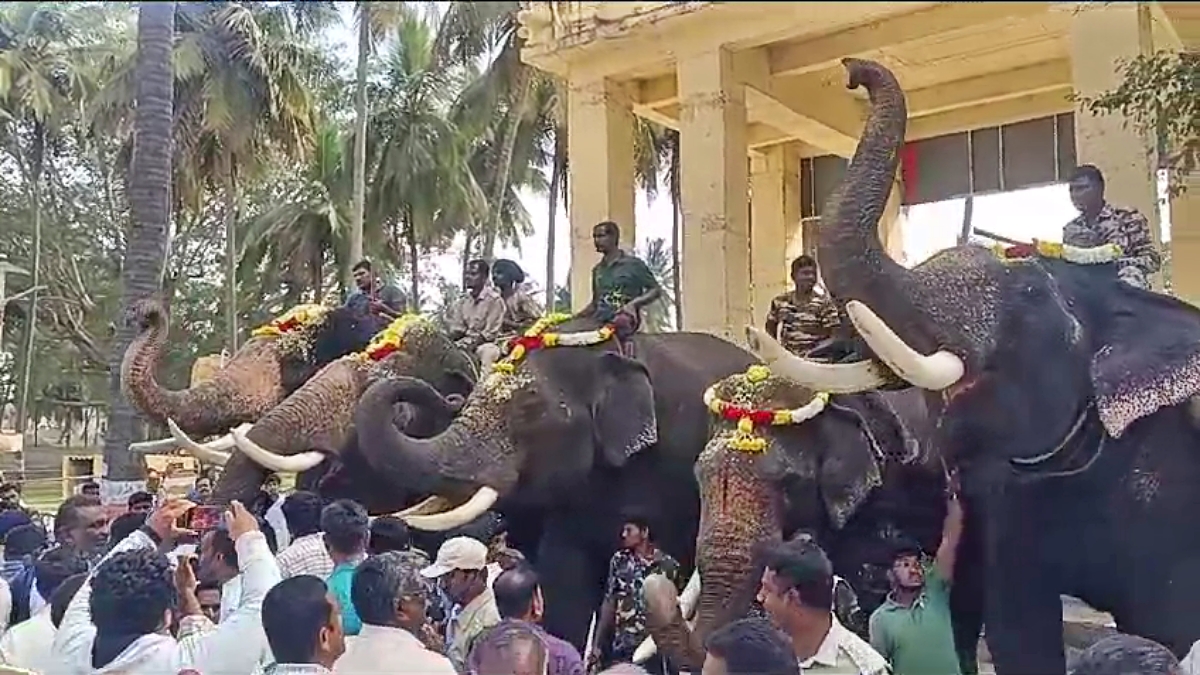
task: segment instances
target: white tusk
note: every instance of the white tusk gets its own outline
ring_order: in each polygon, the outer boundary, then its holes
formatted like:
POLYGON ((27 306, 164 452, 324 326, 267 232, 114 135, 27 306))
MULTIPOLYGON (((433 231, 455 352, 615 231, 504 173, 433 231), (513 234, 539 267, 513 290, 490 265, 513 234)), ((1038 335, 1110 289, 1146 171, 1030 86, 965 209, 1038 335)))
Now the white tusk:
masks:
POLYGON ((272 471, 298 473, 308 470, 318 465, 325 460, 325 455, 320 452, 312 451, 304 452, 293 455, 279 455, 261 447, 246 436, 247 428, 240 427, 232 432, 234 440, 239 450, 253 461, 262 467, 272 471))
MULTIPOLYGON (((189 454, 202 462, 224 466, 231 455, 223 450, 233 447, 234 443, 230 434, 204 444, 197 443, 184 433, 172 419, 167 419, 167 425, 175 443, 189 454)), ((250 425, 241 425, 245 427, 250 425)))
POLYGON ((415 505, 389 515, 402 519, 408 516, 424 515, 436 513, 446 510, 450 506, 449 502, 445 498, 438 496, 431 496, 415 505))
MULTIPOLYGON (((690 629, 694 627, 694 616, 701 589, 700 575, 697 568, 693 573, 678 600, 682 615, 690 629)), ((633 663, 640 664, 654 656, 657 652, 657 647, 652 637, 647 636, 636 650, 632 658, 633 663)))
POLYGON ((500 496, 495 489, 486 486, 478 489, 467 502, 455 508, 445 512, 427 515, 411 515, 402 517, 406 524, 415 529, 426 531, 446 531, 466 524, 476 519, 492 507, 500 496))
POLYGON ((166 438, 155 440, 131 443, 128 450, 133 453, 154 453, 169 452, 180 446, 174 438, 166 438))
POLYGON ((959 357, 945 350, 941 350, 931 355, 921 355, 909 346, 876 314, 864 303, 852 300, 847 303, 847 312, 856 329, 878 357, 899 376, 913 385, 927 390, 940 391, 958 382, 965 374, 965 365, 959 357))
POLYGON ((876 389, 889 381, 888 375, 883 367, 871 360, 845 364, 822 363, 798 356, 788 351, 768 334, 753 326, 746 326, 746 335, 749 348, 779 375, 811 390, 833 394, 859 393, 876 389))

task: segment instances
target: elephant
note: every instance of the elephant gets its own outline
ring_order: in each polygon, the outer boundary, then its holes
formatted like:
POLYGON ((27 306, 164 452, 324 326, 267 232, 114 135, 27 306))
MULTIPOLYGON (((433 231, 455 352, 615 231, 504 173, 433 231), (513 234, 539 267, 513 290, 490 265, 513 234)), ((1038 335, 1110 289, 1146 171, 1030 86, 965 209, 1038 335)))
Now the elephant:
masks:
MULTIPOLYGON (((704 639, 713 630, 748 613, 755 598, 763 569, 758 554, 763 545, 805 532, 816 538, 828 553, 836 571, 856 590, 863 618, 881 604, 890 589, 887 578, 892 544, 900 534, 915 539, 928 551, 938 547, 945 510, 945 478, 940 458, 930 445, 934 430, 929 426, 922 395, 909 391, 874 394, 849 394, 826 397, 757 366, 714 384, 710 391, 717 406, 736 405, 732 415, 717 409, 708 442, 694 465, 702 503, 696 552, 700 581, 694 632, 685 626, 670 585, 654 579, 646 583, 652 637, 676 666, 698 672, 705 661, 704 639), (788 424, 767 424, 751 432, 741 431, 735 417, 747 411, 791 411, 788 424)), ((865 621, 851 628, 865 632, 865 621)))
MULTIPOLYGON (((157 382, 153 372, 168 337, 166 310, 158 300, 146 299, 135 305, 131 313, 140 326, 140 331, 127 349, 121 365, 121 389, 126 398, 149 419, 160 425, 170 420, 193 437, 223 434, 239 424, 254 422, 295 390, 326 364, 341 356, 360 350, 367 346, 373 334, 370 320, 344 308, 327 308, 317 305, 302 305, 294 308, 258 331, 212 378, 182 391, 168 391, 157 382)), ((170 449, 175 443, 169 441, 152 441, 143 450, 170 449)))
MULTIPOLYGON (((830 293, 839 299, 873 357, 924 394, 939 431, 935 443, 959 472, 967 517, 965 533, 975 531, 979 549, 962 551, 981 568, 974 584, 956 583, 956 591, 975 595, 974 612, 982 611, 988 645, 999 675, 1064 672, 1060 594, 1072 595, 1115 617, 1119 630, 1154 639, 1182 656, 1200 635, 1192 616, 1200 605, 1200 536, 1191 522, 1200 508, 1200 437, 1188 409, 1200 386, 1200 311, 1180 300, 1120 282, 1113 262, 1121 252, 1110 247, 1083 249, 1040 243, 1001 249, 966 244, 944 250, 910 270, 891 260, 880 242, 876 226, 891 188, 906 125, 906 99, 891 71, 873 61, 847 60, 851 86, 866 86, 872 104, 863 136, 818 233, 818 260, 830 293)), ((808 387, 822 387, 811 362, 786 354, 771 338, 749 327, 751 346, 780 374, 808 387)))

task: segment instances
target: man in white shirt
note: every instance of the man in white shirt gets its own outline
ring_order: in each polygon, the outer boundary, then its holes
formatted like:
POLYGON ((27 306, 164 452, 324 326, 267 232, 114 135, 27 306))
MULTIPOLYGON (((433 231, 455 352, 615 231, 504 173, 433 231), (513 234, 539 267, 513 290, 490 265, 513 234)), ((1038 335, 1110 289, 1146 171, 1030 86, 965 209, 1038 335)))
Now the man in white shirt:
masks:
MULTIPOLYGON (((29 619, 14 626, 0 637, 0 663, 37 672, 44 672, 54 663, 52 649, 56 628, 52 618, 54 596, 67 579, 88 571, 87 560, 77 555, 70 549, 61 547, 48 552, 35 563, 37 592, 41 595, 52 599, 50 603, 33 614, 29 619)), ((74 585, 76 591, 83 582, 80 578, 74 585)), ((65 609, 65 603, 59 598, 62 607, 59 611, 59 616, 65 609)))
POLYGON ((394 675, 453 675, 455 670, 450 661, 439 653, 429 650, 423 640, 436 640, 435 633, 426 621, 426 609, 432 586, 419 573, 419 556, 404 552, 388 552, 366 558, 356 569, 352 589, 352 602, 363 624, 359 635, 347 638, 346 652, 334 665, 334 674, 371 675, 376 673, 394 675))

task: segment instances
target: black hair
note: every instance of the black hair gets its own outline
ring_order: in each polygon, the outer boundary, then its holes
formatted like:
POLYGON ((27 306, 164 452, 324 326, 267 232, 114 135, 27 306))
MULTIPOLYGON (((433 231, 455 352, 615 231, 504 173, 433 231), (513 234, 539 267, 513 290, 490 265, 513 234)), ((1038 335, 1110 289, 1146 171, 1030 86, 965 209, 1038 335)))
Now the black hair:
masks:
POLYGON ((620 237, 620 227, 616 222, 609 220, 603 221, 596 224, 593 229, 601 229, 614 235, 619 239, 620 237))
POLYGON ((7 532, 4 538, 4 559, 16 560, 37 554, 47 544, 47 535, 41 526, 31 523, 27 523, 13 527, 7 532))
POLYGON ((456 537, 469 537, 487 545, 496 537, 507 531, 507 524, 499 512, 488 510, 473 520, 445 533, 443 541, 456 537))
POLYGON ((369 518, 364 508, 355 501, 347 499, 339 499, 325 507, 322 511, 320 521, 321 529, 324 533, 324 541, 332 552, 348 555, 362 552, 365 548, 369 534, 369 518))
POLYGON ((144 491, 137 491, 130 495, 127 500, 127 505, 130 509, 139 504, 148 503, 153 504, 155 498, 151 493, 144 491))
POLYGON ((324 581, 317 577, 309 575, 300 575, 285 579, 270 589, 263 600, 261 613, 263 629, 275 659, 279 663, 305 664, 314 662, 321 630, 331 624, 336 607, 327 598, 328 589, 324 581))
POLYGON ((0 482, 0 493, 11 491, 21 492, 21 488, 20 483, 8 481, 0 482))
POLYGON ((81 492, 86 489, 93 488, 93 487, 99 490, 100 486, 95 480, 91 479, 87 479, 80 484, 80 488, 81 492))
POLYGON ((124 539, 144 525, 148 514, 135 512, 130 512, 121 515, 114 519, 110 527, 110 540, 114 543, 119 542, 124 539))
POLYGON ((1105 188, 1105 179, 1101 170, 1096 166, 1089 164, 1084 164, 1075 168, 1071 175, 1070 181, 1083 180, 1092 183, 1102 190, 1105 188))
POLYGON ((1069 670, 1069 675, 1125 675, 1135 673, 1139 675, 1179 675, 1183 672, 1177 659, 1167 648, 1146 638, 1125 634, 1120 634, 1107 637, 1094 643, 1074 659, 1069 670))
POLYGON ((235 570, 239 570, 239 560, 234 541, 227 530, 223 528, 217 528, 210 531, 209 537, 211 546, 214 554, 220 556, 224 563, 235 570))
POLYGON ((56 629, 60 626, 68 606, 89 576, 87 572, 82 572, 67 578, 57 587, 48 600, 51 610, 50 617, 53 625, 56 629))
POLYGON ((43 554, 34 564, 35 586, 38 593, 42 598, 49 598, 54 592, 67 578, 80 573, 87 572, 89 568, 87 560, 68 547, 58 547, 43 554))
POLYGON ((816 261, 811 255, 803 254, 794 259, 791 264, 791 275, 795 275, 800 269, 811 268, 815 269, 817 265, 816 261))
POLYGON ((307 491, 297 491, 287 496, 281 508, 289 530, 293 538, 297 538, 321 532, 321 515, 323 503, 321 499, 317 494, 307 491))
POLYGON ((746 618, 728 624, 711 633, 705 641, 705 651, 725 661, 727 675, 800 675, 800 669, 789 640, 766 620, 759 618, 746 618))
POLYGON ((256 520, 260 531, 263 535, 266 541, 268 548, 272 555, 276 555, 278 551, 277 535, 274 526, 269 523, 263 516, 256 516, 256 520))
POLYGON ((407 525, 399 518, 392 516, 383 516, 374 519, 369 526, 369 535, 368 552, 372 555, 383 553, 389 551, 402 551, 411 547, 411 536, 407 525))
POLYGON ((622 524, 631 524, 647 533, 648 537, 652 532, 652 525, 649 516, 644 513, 633 511, 628 511, 622 515, 622 524))
POLYGON ((924 552, 919 542, 913 538, 905 535, 900 535, 891 539, 888 543, 891 556, 890 561, 894 562, 902 557, 915 556, 919 558, 923 556, 924 552))
POLYGON ((178 598, 173 579, 173 571, 166 557, 154 550, 136 549, 117 553, 103 563, 96 572, 91 583, 90 607, 91 619, 97 632, 92 652, 92 667, 98 668, 109 663, 139 637, 157 632, 161 627, 165 612, 177 606, 178 598))
POLYGON ((490 275, 491 267, 487 260, 479 258, 468 260, 466 265, 466 269, 470 269, 474 268, 479 270, 482 275, 490 275))
POLYGON ((493 273, 504 273, 513 280, 517 284, 523 283, 526 277, 525 273, 518 263, 509 259, 500 259, 495 261, 492 267, 493 273))
POLYGON ((57 511, 54 520, 56 532, 62 532, 77 528, 85 524, 82 514, 83 509, 103 506, 98 496, 81 494, 72 496, 62 502, 57 511))
POLYGON ((362 622, 369 625, 390 626, 396 622, 396 611, 402 598, 409 597, 429 598, 432 588, 420 574, 421 565, 417 558, 408 552, 391 551, 367 557, 355 570, 351 584, 351 601, 362 622))
POLYGON ((354 264, 352 268, 352 272, 357 271, 361 269, 370 272, 372 268, 371 262, 367 259, 363 259, 354 264))
POLYGON ((812 540, 794 540, 776 543, 769 547, 766 552, 766 567, 774 572, 775 576, 786 582, 790 588, 797 590, 803 605, 811 608, 829 610, 833 601, 833 576, 832 565, 823 550, 812 540))
POLYGON ((523 563, 501 573, 493 582, 493 592, 499 613, 502 618, 522 619, 529 610, 539 586, 539 580, 535 570, 529 565, 523 563))
POLYGON ((533 672, 541 672, 548 659, 548 651, 544 642, 536 629, 525 621, 505 619, 478 637, 468 656, 468 670, 474 675, 508 675, 519 670, 517 660, 528 655, 536 659, 538 663, 532 668, 533 672))

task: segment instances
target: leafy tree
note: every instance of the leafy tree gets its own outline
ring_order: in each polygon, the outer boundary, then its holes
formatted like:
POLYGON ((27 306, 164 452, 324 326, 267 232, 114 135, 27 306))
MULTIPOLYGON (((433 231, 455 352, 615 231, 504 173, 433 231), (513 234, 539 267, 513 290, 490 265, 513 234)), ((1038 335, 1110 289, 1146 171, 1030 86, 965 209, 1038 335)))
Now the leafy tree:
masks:
POLYGON ((663 297, 643 309, 642 330, 655 333, 664 332, 674 329, 670 307, 676 294, 674 282, 674 269, 675 265, 672 253, 662 238, 655 238, 648 241, 638 254, 646 264, 663 290, 663 297))

